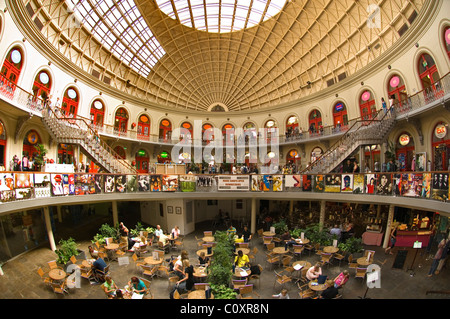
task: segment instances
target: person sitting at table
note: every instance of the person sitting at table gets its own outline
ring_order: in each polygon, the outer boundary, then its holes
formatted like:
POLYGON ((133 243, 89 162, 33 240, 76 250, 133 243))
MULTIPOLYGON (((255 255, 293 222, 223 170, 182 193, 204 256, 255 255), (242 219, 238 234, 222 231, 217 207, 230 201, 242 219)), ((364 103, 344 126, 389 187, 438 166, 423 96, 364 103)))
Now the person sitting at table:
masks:
POLYGON ((115 295, 114 299, 124 299, 124 297, 123 293, 121 289, 117 289, 115 295))
POLYGON ((103 289, 105 293, 108 297, 109 299, 113 299, 115 296, 118 289, 117 285, 115 283, 109 275, 108 274, 105 278, 105 281, 102 285, 103 289))
POLYGON ((177 282, 178 288, 179 293, 184 293, 188 291, 191 291, 194 286, 194 278, 193 273, 194 275, 194 269, 192 265, 190 265, 189 259, 184 259, 183 262, 183 266, 185 275, 183 279, 182 279, 177 282))
POLYGON ((341 234, 341 229, 337 226, 339 225, 334 225, 334 226, 330 231, 330 235, 336 235, 336 239, 339 240, 340 240, 341 234))
POLYGON ((227 230, 227 235, 229 236, 233 236, 233 238, 236 234, 236 228, 231 225, 230 226, 227 230))
POLYGON ((249 242, 251 240, 252 236, 250 231, 247 226, 244 226, 244 229, 242 233, 242 236, 244 240, 244 242, 249 242))
POLYGON ((138 294, 144 294, 147 288, 142 280, 135 276, 130 279, 132 280, 128 282, 128 286, 133 288, 133 291, 138 294))
POLYGON ((240 251, 239 249, 238 254, 235 258, 235 259, 234 263, 236 267, 248 267, 250 266, 250 262, 249 258, 245 253, 244 255, 241 249, 240 251))
POLYGON ((157 237, 158 241, 159 239, 162 234, 163 236, 163 231, 160 226, 161 225, 157 225, 156 228, 156 230, 154 232, 154 236, 157 237))
POLYGON ((91 258, 95 259, 98 255, 98 251, 93 248, 93 247, 89 245, 88 248, 91 258))
POLYGON ((185 250, 183 250, 174 263, 174 267, 173 270, 175 273, 179 278, 183 278, 185 275, 183 264, 183 261, 188 259, 188 252, 185 250))
POLYGON ((287 250, 288 246, 291 246, 297 243, 293 237, 292 238, 288 230, 287 230, 281 235, 281 239, 285 242, 285 250, 287 250))
POLYGON ((341 288, 345 285, 348 280, 350 276, 348 270, 345 270, 339 274, 334 280, 334 286, 337 288, 341 288))
POLYGON ((208 258, 203 250, 200 254, 199 259, 198 257, 199 263, 202 266, 208 266, 210 265, 210 261, 209 256, 208 258))
POLYGON ((175 226, 172 230, 171 232, 172 236, 172 240, 178 239, 178 238, 180 235, 180 231, 178 226, 175 226))
POLYGON ((349 238, 353 236, 354 234, 354 227, 353 223, 347 223, 343 231, 341 231, 341 240, 344 241, 349 238))
POLYGON ((282 289, 280 293, 278 294, 272 295, 273 298, 282 299, 290 299, 289 295, 286 293, 288 292, 287 289, 282 289))
POLYGON ((338 288, 337 288, 333 285, 333 281, 329 280, 327 280, 327 283, 326 283, 328 287, 322 292, 319 298, 322 299, 333 299, 337 297, 339 293, 338 292, 338 288))
POLYGON ((96 260, 93 262, 92 266, 95 278, 100 281, 104 281, 105 279, 105 269, 107 266, 106 262, 100 257, 98 256, 96 256, 96 260))
POLYGON ((311 281, 318 278, 322 273, 321 265, 320 263, 316 263, 315 265, 309 268, 306 274, 306 278, 310 281, 311 281))

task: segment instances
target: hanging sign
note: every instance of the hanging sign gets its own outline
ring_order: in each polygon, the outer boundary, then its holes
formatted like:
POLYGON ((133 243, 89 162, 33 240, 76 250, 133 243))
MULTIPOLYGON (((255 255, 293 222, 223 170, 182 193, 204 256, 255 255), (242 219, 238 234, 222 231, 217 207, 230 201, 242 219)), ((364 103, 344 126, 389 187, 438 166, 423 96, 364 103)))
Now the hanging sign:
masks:
POLYGON ((447 132, 446 126, 443 124, 439 124, 435 129, 435 136, 438 138, 444 138, 446 136, 447 132))
POLYGON ((405 134, 403 134, 399 137, 399 141, 400 145, 405 146, 409 144, 410 140, 410 139, 409 135, 405 134))

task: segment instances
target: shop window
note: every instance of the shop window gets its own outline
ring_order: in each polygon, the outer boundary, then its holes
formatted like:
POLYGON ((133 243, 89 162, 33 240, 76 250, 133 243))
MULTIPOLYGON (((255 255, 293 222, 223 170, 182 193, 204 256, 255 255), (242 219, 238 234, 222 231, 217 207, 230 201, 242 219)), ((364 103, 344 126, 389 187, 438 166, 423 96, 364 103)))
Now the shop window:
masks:
POLYGON ((143 151, 142 149, 138 151, 135 156, 136 166, 136 170, 140 173, 148 173, 149 167, 149 157, 148 153, 144 150, 143 151))
POLYGON ((37 75, 34 80, 33 87, 32 86, 33 96, 36 98, 42 98, 42 100, 44 100, 48 97, 50 96, 50 92, 52 83, 51 78, 48 72, 46 71, 42 71, 37 74, 37 75))
POLYGON ((432 134, 432 159, 435 171, 447 171, 450 167, 450 136, 448 123, 444 122, 439 122, 434 128, 432 134))
POLYGON ((98 99, 96 99, 91 105, 90 112, 91 120, 91 124, 98 128, 102 128, 103 126, 104 121, 105 109, 104 105, 102 101, 98 99))
POLYGON ((315 109, 316 110, 311 111, 309 115, 309 133, 313 135, 316 134, 321 134, 323 131, 322 119, 321 112, 315 109))
POLYGON ((67 117, 76 117, 78 108, 79 99, 79 95, 76 89, 75 89, 71 87, 65 91, 61 107, 62 114, 67 117))
POLYGON ((361 117, 364 120, 370 120, 376 117, 377 112, 374 97, 371 91, 367 90, 360 95, 359 102, 361 117))
POLYGON ((338 130, 342 130, 346 127, 348 126, 348 118, 346 105, 342 102, 337 102, 333 107, 333 115, 334 127, 338 130))
POLYGON ((0 92, 4 95, 12 99, 22 69, 23 63, 23 54, 20 48, 12 48, 8 53, 2 66, 0 78, 0 92))
POLYGON ((398 171, 415 171, 415 160, 414 156, 415 152, 415 148, 414 141, 411 135, 407 132, 403 132, 398 136, 396 144, 396 156, 398 163, 398 171))
POLYGON ((164 142, 170 141, 171 140, 172 126, 171 122, 167 119, 163 119, 160 123, 159 130, 159 139, 164 142))
POLYGON ((42 144, 41 139, 38 133, 34 130, 29 130, 25 135, 23 142, 22 152, 22 156, 27 156, 30 161, 32 161, 35 156, 39 154, 39 152, 37 148, 36 149, 37 144, 42 144))
POLYGON ((148 140, 150 136, 150 120, 148 116, 146 115, 142 115, 140 116, 139 116, 137 132, 137 136, 139 140, 140 139, 148 140))
POLYGON ((391 76, 388 82, 388 95, 390 98, 393 94, 395 97, 395 101, 403 101, 407 100, 407 94, 406 87, 404 81, 402 77, 398 75, 394 75, 392 76, 391 76))
POLYGON ((299 128, 298 117, 293 115, 289 117, 286 123, 286 130, 285 134, 286 138, 294 137, 298 137, 299 135, 299 128))
POLYGON ((429 99, 433 100, 442 96, 443 94, 440 81, 440 76, 436 65, 434 60, 431 55, 425 53, 420 56, 418 63, 419 76, 421 81, 422 87, 424 91, 425 97, 428 102, 429 99))

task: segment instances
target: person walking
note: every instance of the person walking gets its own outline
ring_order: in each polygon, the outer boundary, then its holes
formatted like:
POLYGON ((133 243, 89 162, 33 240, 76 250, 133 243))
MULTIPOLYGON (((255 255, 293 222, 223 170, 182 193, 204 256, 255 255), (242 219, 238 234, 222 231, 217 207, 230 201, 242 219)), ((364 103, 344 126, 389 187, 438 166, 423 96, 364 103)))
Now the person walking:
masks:
POLYGON ((431 265, 430 270, 427 276, 430 277, 432 277, 435 273, 439 265, 439 263, 444 253, 444 248, 446 248, 447 242, 450 240, 445 238, 439 243, 438 248, 438 249, 434 257, 431 265))

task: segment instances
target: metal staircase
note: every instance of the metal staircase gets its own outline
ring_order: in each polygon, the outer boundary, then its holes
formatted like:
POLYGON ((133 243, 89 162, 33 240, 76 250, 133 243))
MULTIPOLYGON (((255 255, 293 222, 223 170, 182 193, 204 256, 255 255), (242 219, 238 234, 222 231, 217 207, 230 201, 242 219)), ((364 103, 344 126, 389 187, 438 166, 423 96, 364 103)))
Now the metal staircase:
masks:
POLYGON ((132 166, 115 153, 113 149, 108 146, 105 142, 101 141, 100 137, 97 132, 92 129, 90 125, 83 119, 63 117, 59 117, 50 109, 48 113, 45 109, 42 113, 42 120, 52 138, 59 143, 66 144, 77 144, 85 151, 87 155, 91 156, 96 162, 100 166, 107 172, 118 174, 136 174, 137 172, 132 166))
POLYGON ((302 174, 310 174, 329 173, 341 163, 357 149, 360 145, 368 145, 381 144, 395 124, 395 108, 393 108, 385 114, 383 110, 378 111, 374 118, 367 120, 362 120, 356 121, 340 139, 333 145, 319 158, 304 170, 303 169, 302 174))

